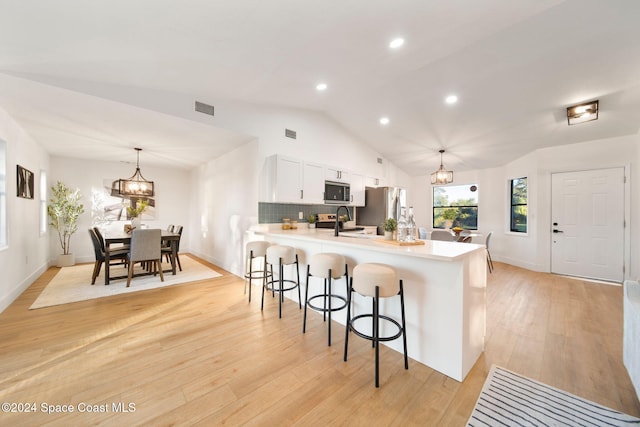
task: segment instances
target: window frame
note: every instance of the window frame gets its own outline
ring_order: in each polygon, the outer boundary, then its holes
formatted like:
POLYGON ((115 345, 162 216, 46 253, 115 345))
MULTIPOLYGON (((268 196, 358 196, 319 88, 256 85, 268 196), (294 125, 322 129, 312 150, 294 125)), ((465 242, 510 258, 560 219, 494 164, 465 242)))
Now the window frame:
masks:
MULTIPOLYGON (((470 187, 475 186, 478 192, 478 184, 456 184, 454 185, 432 185, 432 195, 431 193, 432 201, 432 224, 431 222, 432 229, 445 229, 445 227, 435 227, 436 209, 444 209, 442 208, 450 209, 450 208, 458 210, 461 208, 475 209, 475 213, 476 221, 475 228, 471 228, 463 227, 464 230, 478 231, 479 213, 479 200, 476 200, 476 205, 455 205, 439 206, 435 206, 435 192, 437 188, 464 187, 470 187)), ((477 196, 476 199, 480 199, 477 196)))
POLYGON ((529 217, 528 212, 528 207, 529 181, 527 176, 520 177, 509 179, 509 232, 519 235, 528 235, 528 221, 529 217), (514 203, 514 183, 524 180, 525 188, 524 203, 514 203), (519 230, 514 223, 515 209, 525 206, 525 212, 524 230, 519 230))
POLYGON ((7 174, 8 170, 8 143, 4 140, 0 138, 0 160, 3 164, 0 164, 0 240, 0 250, 3 250, 9 247, 8 222, 9 222, 8 215, 7 185, 8 178, 7 174))
POLYGON ((47 174, 45 170, 40 170, 40 196, 39 200, 40 220, 40 236, 46 235, 48 231, 48 222, 47 199, 47 189, 48 187, 47 174))

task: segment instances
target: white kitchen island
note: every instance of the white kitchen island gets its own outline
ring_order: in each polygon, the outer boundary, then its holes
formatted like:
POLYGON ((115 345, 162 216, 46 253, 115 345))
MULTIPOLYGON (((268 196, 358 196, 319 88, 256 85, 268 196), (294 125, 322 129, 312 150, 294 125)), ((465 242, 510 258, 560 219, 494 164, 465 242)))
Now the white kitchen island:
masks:
MULTIPOLYGON (((266 240, 271 242, 295 247, 299 257, 301 285, 306 286, 306 263, 311 255, 321 252, 332 252, 344 255, 351 271, 355 265, 362 263, 384 263, 395 267, 404 283, 408 352, 410 358, 434 369, 458 381, 462 382, 484 349, 486 309, 486 254, 484 245, 426 240, 423 246, 398 246, 383 242, 378 238, 334 237, 334 230, 318 229, 283 230, 261 224, 248 233, 248 240, 266 240)), ((381 300, 381 312, 399 320, 400 314, 399 297, 381 300)), ((354 308, 357 313, 371 310, 371 301, 354 294, 354 308)), ((333 285, 334 292, 346 295, 344 280, 339 280, 333 285)), ((333 319, 344 325, 346 321, 346 309, 333 314, 333 319)), ((397 351, 402 353, 402 340, 384 343, 397 351)), ((286 296, 297 301, 297 291, 286 296)), ((335 330, 336 337, 345 331, 335 330)), ((391 331, 380 330, 385 335, 391 331)))

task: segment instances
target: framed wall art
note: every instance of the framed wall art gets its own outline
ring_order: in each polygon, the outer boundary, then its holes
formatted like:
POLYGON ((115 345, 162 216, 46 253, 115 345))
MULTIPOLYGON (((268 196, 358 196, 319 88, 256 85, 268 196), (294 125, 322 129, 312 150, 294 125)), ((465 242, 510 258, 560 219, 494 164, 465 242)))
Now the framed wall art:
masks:
POLYGON ((26 169, 19 165, 17 165, 17 196, 23 198, 30 199, 34 199, 34 173, 26 169))

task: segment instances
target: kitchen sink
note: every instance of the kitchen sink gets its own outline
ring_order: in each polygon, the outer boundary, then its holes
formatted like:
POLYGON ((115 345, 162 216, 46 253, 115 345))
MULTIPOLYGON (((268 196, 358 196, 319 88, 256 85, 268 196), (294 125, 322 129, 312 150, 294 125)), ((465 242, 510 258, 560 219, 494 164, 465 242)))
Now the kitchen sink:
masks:
POLYGON ((360 230, 354 231, 343 231, 339 232, 339 236, 345 237, 360 238, 370 239, 374 238, 378 238, 381 237, 374 233, 372 234, 370 233, 368 234, 364 232, 364 228, 360 227, 356 227, 356 228, 360 228, 360 230))

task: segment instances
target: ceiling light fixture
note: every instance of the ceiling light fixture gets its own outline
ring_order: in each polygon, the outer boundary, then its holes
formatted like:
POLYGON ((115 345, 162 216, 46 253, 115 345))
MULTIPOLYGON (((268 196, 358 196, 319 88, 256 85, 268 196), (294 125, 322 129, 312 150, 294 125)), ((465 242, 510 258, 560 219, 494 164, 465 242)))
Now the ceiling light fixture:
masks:
POLYGON ((379 122, 383 125, 388 125, 390 121, 388 117, 383 117, 381 118, 380 118, 379 122))
POLYGON ((596 100, 573 106, 567 108, 567 117, 568 125, 578 124, 598 119, 599 102, 600 101, 596 100))
POLYGON ((146 180, 141 173, 139 165, 139 154, 142 149, 140 148, 134 148, 137 152, 137 161, 135 173, 130 177, 126 179, 119 179, 112 182, 112 194, 115 194, 123 196, 152 197, 154 196, 154 182, 146 180))
POLYGON ((317 90, 319 91, 323 91, 327 89, 328 85, 325 83, 319 83, 316 87, 317 90))
POLYGON ((442 156, 445 151, 443 148, 439 152, 441 157, 441 161, 439 169, 431 174, 431 184, 447 184, 453 182, 453 171, 447 171, 443 165, 442 156))
POLYGON ((446 103, 451 105, 457 103, 458 99, 459 98, 455 95, 450 95, 446 97, 445 100, 446 103))
POLYGON ((404 43, 404 39, 402 38, 397 38, 393 40, 392 40, 389 45, 390 48, 395 49, 401 47, 404 43))

